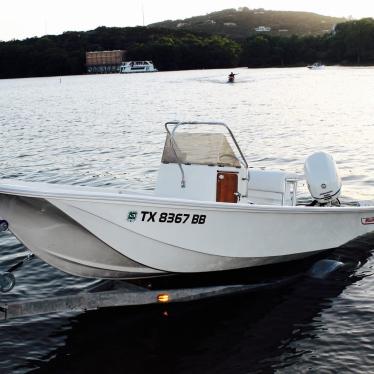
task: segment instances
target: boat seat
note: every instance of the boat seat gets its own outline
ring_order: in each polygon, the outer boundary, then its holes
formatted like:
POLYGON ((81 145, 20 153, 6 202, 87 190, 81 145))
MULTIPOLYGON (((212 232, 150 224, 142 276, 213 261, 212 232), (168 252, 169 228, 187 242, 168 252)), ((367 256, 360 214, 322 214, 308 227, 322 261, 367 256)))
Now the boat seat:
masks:
POLYGON ((301 179, 297 174, 275 170, 249 169, 248 199, 257 204, 274 205, 294 205, 296 199, 292 199, 295 194, 296 196, 297 181, 301 179))

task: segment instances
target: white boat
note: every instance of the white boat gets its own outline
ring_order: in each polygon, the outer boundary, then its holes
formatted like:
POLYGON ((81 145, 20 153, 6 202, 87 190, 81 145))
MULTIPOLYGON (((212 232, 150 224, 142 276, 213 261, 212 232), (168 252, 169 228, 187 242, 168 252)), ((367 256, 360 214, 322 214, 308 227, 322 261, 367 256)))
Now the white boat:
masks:
POLYGON ((126 62, 120 66, 120 73, 140 73, 151 72, 155 72, 159 71, 154 67, 154 65, 152 61, 129 61, 127 62, 126 62))
POLYGON ((339 197, 341 186, 334 161, 330 155, 320 152, 310 155, 305 162, 305 175, 314 204, 297 205, 297 185, 301 177, 293 173, 249 168, 246 160, 231 130, 224 123, 170 122, 165 125, 167 135, 155 190, 151 193, 126 191, 108 188, 86 187, 0 179, 0 215, 3 219, 0 225, 7 228, 38 257, 62 271, 84 277, 129 279, 139 277, 148 277, 171 273, 190 273, 217 272, 280 263, 303 258, 343 245, 363 235, 374 232, 374 206, 339 206, 339 197), (202 125, 209 128, 209 132, 195 132, 202 125), (216 128, 227 130, 228 135, 211 131, 216 128), (180 131, 181 127, 190 131, 180 131))
POLYGON ((309 68, 307 69, 314 70, 320 70, 325 68, 325 65, 321 64, 320 62, 316 62, 316 63, 306 66, 309 68))

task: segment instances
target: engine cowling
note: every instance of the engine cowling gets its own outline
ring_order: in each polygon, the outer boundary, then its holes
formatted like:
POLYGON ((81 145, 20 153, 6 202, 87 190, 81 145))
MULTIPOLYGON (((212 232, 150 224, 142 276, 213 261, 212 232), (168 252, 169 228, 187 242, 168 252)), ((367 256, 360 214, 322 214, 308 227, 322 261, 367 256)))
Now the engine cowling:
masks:
POLYGON ((309 191, 312 197, 319 203, 323 204, 331 202, 335 200, 340 196, 342 183, 337 170, 336 164, 332 156, 325 152, 317 152, 307 157, 304 165, 304 169, 309 191))

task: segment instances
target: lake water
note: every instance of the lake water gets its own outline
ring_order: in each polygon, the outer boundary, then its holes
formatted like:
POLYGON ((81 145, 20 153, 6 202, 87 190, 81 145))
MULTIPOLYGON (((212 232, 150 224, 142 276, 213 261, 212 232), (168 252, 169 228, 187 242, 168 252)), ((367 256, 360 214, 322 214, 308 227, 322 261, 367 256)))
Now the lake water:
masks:
MULTIPOLYGON (((374 200, 374 68, 330 68, 312 72, 304 68, 286 69, 237 69, 236 84, 226 84, 227 70, 204 70, 132 75, 100 75, 7 80, 0 80, 0 178, 5 178, 150 190, 154 188, 165 135, 163 124, 169 120, 215 120, 227 122, 234 131, 250 165, 280 168, 302 173, 304 159, 314 151, 323 150, 333 153, 343 180, 343 199, 374 200)), ((167 312, 160 306, 53 315, 9 321, 0 324, 0 372, 88 372, 171 373, 350 372, 365 373, 374 371, 374 289, 372 241, 359 246, 336 251, 335 255, 352 264, 348 270, 323 281, 305 277, 287 286, 219 300, 168 307, 167 312)), ((11 294, 0 295, 1 302, 19 298, 76 292, 96 282, 66 275, 38 260, 33 260, 17 272, 17 284, 11 294)), ((27 251, 9 232, 0 236, 0 270, 5 271, 17 256, 27 251)))

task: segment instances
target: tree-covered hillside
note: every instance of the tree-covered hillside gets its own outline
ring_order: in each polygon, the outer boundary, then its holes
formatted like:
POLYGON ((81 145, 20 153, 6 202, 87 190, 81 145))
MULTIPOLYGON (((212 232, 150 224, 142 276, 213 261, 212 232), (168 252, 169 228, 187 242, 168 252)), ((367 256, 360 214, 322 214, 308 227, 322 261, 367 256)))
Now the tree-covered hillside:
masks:
POLYGON ((151 24, 150 27, 160 27, 175 30, 186 30, 196 32, 202 32, 229 36, 233 38, 246 38, 256 33, 255 29, 260 26, 268 27, 272 30, 266 33, 275 36, 287 36, 296 35, 300 36, 311 35, 320 35, 331 31, 336 24, 347 21, 343 18, 323 16, 318 14, 306 12, 278 11, 259 9, 249 9, 244 7, 237 9, 228 9, 212 13, 202 16, 194 17, 182 20, 172 20, 151 24))
POLYGON ((205 68, 212 68, 234 66, 238 63, 241 51, 240 44, 224 36, 204 35, 180 31, 142 27, 124 28, 113 28, 102 27, 86 32, 66 32, 60 35, 48 35, 38 38, 31 38, 19 41, 0 42, 0 78, 42 76, 77 74, 82 74, 86 72, 85 61, 85 51, 126 49, 128 60, 139 59, 153 60, 158 68, 162 70, 205 68))
POLYGON ((328 64, 357 65, 374 65, 374 19, 368 18, 357 21, 352 21, 339 24, 335 28, 334 32, 320 36, 294 36, 287 38, 277 36, 263 35, 257 35, 249 37, 242 45, 241 64, 250 67, 283 66, 300 66, 312 63, 318 61, 328 64))
POLYGON ((256 67, 281 66, 300 66, 319 61, 329 64, 359 64, 374 65, 374 20, 370 18, 356 21, 345 22, 337 25, 334 32, 316 36, 298 36, 284 37, 267 34, 256 34, 244 39, 234 39, 221 35, 211 35, 179 30, 173 30, 145 27, 123 28, 109 28, 103 27, 87 32, 67 32, 60 35, 49 35, 38 38, 0 42, 0 78, 9 78, 77 74, 86 73, 85 58, 85 51, 127 49, 127 60, 136 60, 140 59, 153 60, 158 70, 168 70, 210 68, 221 68, 241 66, 256 67))

